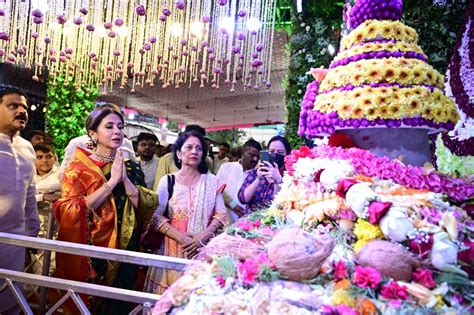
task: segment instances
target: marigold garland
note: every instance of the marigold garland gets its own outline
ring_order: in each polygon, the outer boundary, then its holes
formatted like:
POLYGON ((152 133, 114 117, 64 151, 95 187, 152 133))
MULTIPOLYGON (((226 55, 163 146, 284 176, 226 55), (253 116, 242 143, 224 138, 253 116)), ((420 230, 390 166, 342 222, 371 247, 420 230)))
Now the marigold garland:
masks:
POLYGON ((373 82, 390 83, 398 83, 404 85, 410 85, 421 84, 432 85, 443 90, 444 82, 444 76, 442 75, 431 66, 422 60, 390 57, 390 58, 363 60, 357 61, 344 66, 337 67, 328 72, 324 80, 320 84, 319 91, 322 93, 327 90, 344 86, 349 84, 356 86, 373 82))
POLYGON ((369 41, 373 39, 377 39, 381 37, 387 39, 392 39, 412 43, 416 43, 418 40, 418 35, 414 29, 398 21, 389 21, 367 20, 359 26, 347 36, 342 39, 341 44, 341 49, 348 49, 356 44, 369 41))

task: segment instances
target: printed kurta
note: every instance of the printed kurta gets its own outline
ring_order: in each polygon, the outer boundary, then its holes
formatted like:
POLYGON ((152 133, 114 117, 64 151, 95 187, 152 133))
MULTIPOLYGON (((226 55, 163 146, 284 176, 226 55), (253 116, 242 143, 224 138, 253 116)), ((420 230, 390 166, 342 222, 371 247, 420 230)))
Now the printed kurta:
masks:
MULTIPOLYGON (((184 234, 197 233, 204 231, 213 219, 217 219, 223 224, 225 224, 226 216, 226 211, 221 192, 225 186, 220 185, 218 180, 214 174, 202 174, 196 184, 192 186, 188 186, 175 182, 172 197, 169 201, 167 218, 162 217, 166 207, 164 200, 168 200, 168 183, 166 175, 161 178, 158 188, 159 199, 163 201, 155 212, 154 216, 160 217, 156 227, 156 231, 164 223, 168 221, 172 226, 184 234)), ((177 280, 181 273, 174 270, 168 270, 157 268, 149 268, 146 279, 144 291, 148 292, 161 294, 173 283, 177 280)), ((174 240, 165 236, 164 241, 161 248, 155 251, 155 254, 163 254, 163 255, 183 258, 182 246, 174 240)))

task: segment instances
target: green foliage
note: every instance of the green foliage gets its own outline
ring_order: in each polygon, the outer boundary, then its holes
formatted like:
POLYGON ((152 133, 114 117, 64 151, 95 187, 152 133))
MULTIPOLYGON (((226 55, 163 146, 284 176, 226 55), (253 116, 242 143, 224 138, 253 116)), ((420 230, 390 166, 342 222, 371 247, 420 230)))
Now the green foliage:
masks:
POLYGON ((179 126, 177 122, 171 121, 169 121, 167 125, 167 129, 170 131, 175 132, 180 132, 179 126))
POLYGON ((216 275, 221 275, 224 279, 231 278, 235 278, 235 273, 237 265, 237 263, 235 259, 229 256, 226 256, 218 258, 214 258, 214 262, 219 266, 219 271, 215 272, 216 275))
POLYGON ((85 134, 85 122, 89 113, 95 106, 95 102, 97 95, 97 90, 89 88, 84 84, 79 88, 70 80, 66 81, 63 77, 58 77, 55 82, 50 81, 47 90, 47 99, 48 107, 45 115, 47 128, 47 131, 53 136, 56 152, 60 160, 64 157, 64 150, 70 140, 78 136, 85 134))
MULTIPOLYGON (((289 33, 290 39, 288 47, 291 58, 288 74, 285 80, 285 99, 287 116, 286 135, 294 149, 302 144, 303 140, 297 135, 301 102, 305 92, 306 85, 314 79, 308 72, 310 69, 322 66, 328 67, 334 56, 330 55, 327 50, 328 45, 332 44, 337 52, 341 38, 342 8, 345 1, 326 0, 312 1, 304 1, 303 12, 297 16, 294 10, 293 0, 280 0, 278 5, 292 7, 293 25, 289 33)), ((455 0, 451 6, 435 6, 432 0, 404 0, 404 23, 414 28, 419 33, 419 44, 429 58, 431 65, 443 74, 446 70, 455 42, 457 33, 467 8, 468 0, 455 0)))
POLYGON ((246 136, 246 132, 240 129, 231 129, 227 130, 213 131, 206 133, 207 137, 219 143, 225 142, 229 143, 232 147, 236 147, 242 145, 241 140, 242 138, 246 136))

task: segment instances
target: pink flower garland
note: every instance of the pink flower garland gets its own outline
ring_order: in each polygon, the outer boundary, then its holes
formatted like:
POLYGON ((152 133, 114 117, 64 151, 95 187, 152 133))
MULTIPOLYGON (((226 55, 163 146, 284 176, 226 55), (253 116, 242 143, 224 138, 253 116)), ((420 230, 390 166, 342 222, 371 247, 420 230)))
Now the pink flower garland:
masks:
POLYGON ((395 183, 416 189, 433 191, 431 192, 446 194, 451 198, 458 201, 464 201, 474 196, 474 184, 457 178, 452 178, 442 174, 433 171, 428 173, 421 167, 406 165, 399 161, 391 159, 387 157, 379 157, 366 150, 356 148, 344 149, 337 147, 331 147, 323 145, 310 149, 307 147, 303 147, 298 150, 293 150, 291 155, 286 158, 286 165, 289 175, 293 175, 294 171, 293 164, 300 158, 306 157, 315 158, 324 158, 346 160, 351 162, 357 173, 367 176, 394 181, 395 183))

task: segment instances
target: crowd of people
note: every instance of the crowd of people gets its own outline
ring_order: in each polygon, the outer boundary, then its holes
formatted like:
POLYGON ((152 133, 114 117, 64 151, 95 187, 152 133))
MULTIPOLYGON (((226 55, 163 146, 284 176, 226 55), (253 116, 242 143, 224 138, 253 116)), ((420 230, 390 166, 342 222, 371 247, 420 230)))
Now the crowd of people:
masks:
MULTIPOLYGON (((52 211, 55 219, 55 238, 62 241, 135 251, 148 251, 158 254, 193 259, 202 247, 220 232, 224 226, 251 212, 268 205, 279 190, 284 169, 284 156, 290 153, 290 145, 284 137, 274 136, 268 143, 268 151, 262 151, 262 145, 251 138, 241 147, 231 148, 228 143, 221 143, 216 157, 209 153, 210 149, 203 127, 188 125, 172 146, 171 152, 165 152, 154 133, 142 133, 137 137, 135 147, 124 135, 124 119, 119 107, 113 104, 97 106, 87 117, 85 135, 72 139, 65 149, 63 161, 59 163, 52 137, 42 131, 33 131, 24 139, 19 135, 28 123, 28 106, 26 94, 14 87, 0 85, 0 163, 3 167, 4 176, 0 182, 0 231, 24 235, 46 237, 47 221, 52 211)), ((137 289, 153 293, 162 293, 180 276, 178 271, 149 268, 146 273, 134 265, 60 253, 52 256, 50 274, 55 277, 128 289, 137 289)), ((26 255, 31 272, 41 273, 41 255, 27 253, 22 247, 0 244, 0 268, 24 271, 26 255)), ((94 314, 116 314, 129 313, 131 305, 83 295, 83 299, 94 314)), ((4 290, 0 295, 0 314, 18 314, 20 310, 10 290, 4 290)), ((49 297, 54 302, 65 293, 52 290, 49 297)), ((73 302, 64 306, 64 312, 75 312, 73 302)))

